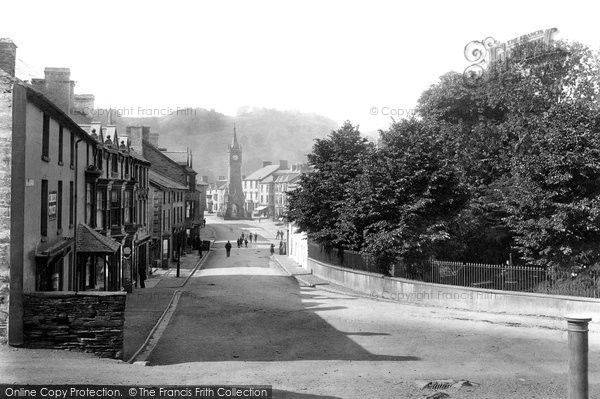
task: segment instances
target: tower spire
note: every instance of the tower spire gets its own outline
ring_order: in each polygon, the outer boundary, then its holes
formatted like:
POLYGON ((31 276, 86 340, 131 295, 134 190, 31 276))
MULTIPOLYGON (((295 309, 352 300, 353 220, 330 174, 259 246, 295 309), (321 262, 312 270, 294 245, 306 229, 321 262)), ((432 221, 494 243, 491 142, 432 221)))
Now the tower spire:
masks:
POLYGON ((233 138, 232 148, 239 148, 239 146, 237 138, 236 128, 236 124, 234 121, 234 125, 233 132, 234 133, 233 138))

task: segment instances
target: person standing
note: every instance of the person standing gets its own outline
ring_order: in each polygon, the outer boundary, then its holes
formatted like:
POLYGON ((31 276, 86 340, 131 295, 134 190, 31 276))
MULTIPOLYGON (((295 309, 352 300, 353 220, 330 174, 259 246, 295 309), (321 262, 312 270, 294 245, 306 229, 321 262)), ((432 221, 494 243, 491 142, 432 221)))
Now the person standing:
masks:
POLYGON ((256 233, 254 233, 254 241, 257 242, 258 240, 258 234, 256 233))
POLYGON ((248 246, 248 239, 244 239, 244 244, 247 249, 248 246))
POLYGON ((230 257, 231 250, 232 246, 230 242, 231 241, 227 241, 227 243, 225 245, 226 253, 227 257, 230 257))
POLYGON ((274 244, 271 244, 270 247, 270 254, 273 255, 274 255, 275 251, 275 247, 274 244))
POLYGON ((145 288, 145 281, 147 277, 146 273, 146 269, 145 265, 140 264, 139 269, 139 276, 140 286, 141 288, 145 288))
POLYGON ((253 239, 253 234, 251 233, 249 233, 249 240, 251 244, 253 239))

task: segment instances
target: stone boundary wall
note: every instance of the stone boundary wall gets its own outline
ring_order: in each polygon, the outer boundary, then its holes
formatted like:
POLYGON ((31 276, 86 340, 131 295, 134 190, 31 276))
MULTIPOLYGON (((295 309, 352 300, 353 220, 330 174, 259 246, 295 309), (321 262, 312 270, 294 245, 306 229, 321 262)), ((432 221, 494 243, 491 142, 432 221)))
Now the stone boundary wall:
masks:
POLYGON ((77 350, 95 354, 102 357, 122 359, 126 293, 122 292, 36 292, 25 294, 24 303, 24 346, 30 348, 58 349, 77 350))
POLYGON ((520 316, 533 316, 559 320, 563 324, 565 315, 582 314, 593 318, 589 330, 595 332, 600 332, 600 299, 591 298, 504 291, 455 286, 422 282, 395 277, 387 277, 382 275, 356 270, 347 269, 327 264, 308 258, 308 268, 316 276, 336 284, 342 285, 375 298, 380 298, 397 302, 481 312, 499 313, 520 316))

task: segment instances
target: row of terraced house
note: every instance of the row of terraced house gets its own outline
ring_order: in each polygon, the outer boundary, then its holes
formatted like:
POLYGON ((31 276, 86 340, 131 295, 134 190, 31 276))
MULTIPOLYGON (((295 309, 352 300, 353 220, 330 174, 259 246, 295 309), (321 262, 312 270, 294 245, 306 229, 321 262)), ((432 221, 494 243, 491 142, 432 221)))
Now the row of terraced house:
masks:
MULTIPOLYGON (((0 39, 0 152, 2 159, 0 174, 0 336, 13 345, 55 347, 89 349, 103 356, 119 357, 118 337, 110 336, 123 321, 124 296, 157 267, 168 267, 170 261, 199 246, 205 202, 197 186, 191 151, 169 152, 158 147, 158 135, 145 126, 129 126, 120 130, 114 125, 94 120, 94 95, 76 95, 69 68, 45 68, 45 78, 26 82, 15 77, 16 45, 9 39, 0 39), (98 306, 94 314, 110 309, 104 319, 106 330, 101 334, 73 327, 73 319, 77 319, 79 308, 98 306), (52 320, 65 319, 56 328, 40 327, 42 314, 51 312, 58 306, 68 307, 52 320)), ((98 326, 84 314, 82 325, 98 326)))

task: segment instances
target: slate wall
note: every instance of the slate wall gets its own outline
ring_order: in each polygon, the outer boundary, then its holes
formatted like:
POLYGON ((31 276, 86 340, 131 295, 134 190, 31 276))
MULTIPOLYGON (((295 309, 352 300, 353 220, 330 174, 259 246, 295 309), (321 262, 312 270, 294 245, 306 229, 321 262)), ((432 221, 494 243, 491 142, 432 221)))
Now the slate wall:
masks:
POLYGON ((101 357, 121 359, 122 355, 126 293, 116 292, 87 292, 83 293, 65 292, 37 292, 25 294, 24 305, 24 346, 31 348, 78 350, 95 354, 101 357))

